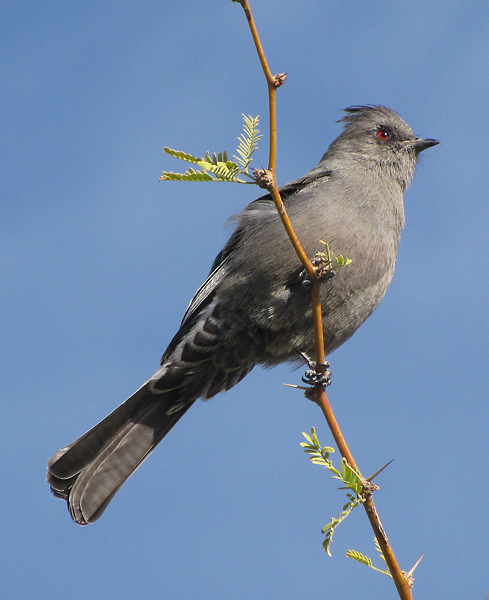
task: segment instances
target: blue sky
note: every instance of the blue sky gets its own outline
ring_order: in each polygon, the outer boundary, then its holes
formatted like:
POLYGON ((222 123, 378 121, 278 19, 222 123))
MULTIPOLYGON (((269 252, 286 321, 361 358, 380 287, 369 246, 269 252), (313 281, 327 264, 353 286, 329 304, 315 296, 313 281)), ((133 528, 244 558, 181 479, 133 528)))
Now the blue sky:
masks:
MULTIPOLYGON (((196 153, 234 149, 243 113, 262 116, 262 130, 266 132, 267 92, 241 8, 229 0, 213 2, 34 2, 21 0, 3 7, 0 42, 2 163, 0 233, 3 414, 0 439, 3 461, 2 591, 6 598, 128 599, 133 598, 211 599, 396 597, 391 581, 344 557, 348 547, 375 557, 371 531, 362 510, 354 513, 335 535, 332 560, 322 552, 320 528, 340 511, 344 497, 324 471, 309 464, 298 443, 314 425, 324 446, 332 441, 318 408, 281 384, 298 381, 300 374, 281 367, 267 372, 257 369, 229 393, 195 405, 118 495, 100 521, 84 529, 73 525, 63 503, 52 498, 44 481, 46 458, 99 421, 153 373, 191 298, 232 229, 225 221, 260 193, 249 185, 159 183, 160 172, 181 166, 161 151, 164 145, 196 153)), ((381 306, 353 338, 332 356, 333 384, 328 394, 360 468, 369 475, 393 457, 395 461, 378 479, 377 506, 401 566, 407 571, 422 553, 427 553, 416 573, 415 598, 485 598, 489 590, 487 563, 488 515, 488 265, 489 3, 433 0, 355 2, 263 0, 252 5, 272 71, 289 73, 287 84, 278 92, 278 180, 281 185, 310 170, 340 131, 340 109, 353 104, 379 103, 395 108, 419 136, 439 138, 442 144, 421 154, 417 175, 405 198, 406 220, 395 277, 381 306)), ((254 164, 267 164, 265 139, 254 164)))

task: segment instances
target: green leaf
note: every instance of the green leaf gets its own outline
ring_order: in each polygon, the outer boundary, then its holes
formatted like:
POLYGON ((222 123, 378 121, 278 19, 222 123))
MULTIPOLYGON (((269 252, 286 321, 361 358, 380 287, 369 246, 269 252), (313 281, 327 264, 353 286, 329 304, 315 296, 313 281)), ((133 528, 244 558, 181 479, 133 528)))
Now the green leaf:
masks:
POLYGON ((347 266, 352 263, 352 259, 343 257, 343 255, 340 255, 335 259, 336 263, 335 267, 338 267, 347 266))
POLYGON ((372 567, 372 560, 368 557, 354 550, 347 550, 346 555, 346 556, 355 560, 370 567, 372 567))
MULTIPOLYGON (((388 576, 392 578, 392 576, 388 569, 382 570, 374 566, 372 560, 368 557, 354 550, 347 550, 346 556, 363 564, 369 567, 378 572, 388 576)), ((376 541, 377 544, 377 540, 376 541)))
POLYGON ((322 528, 321 532, 326 534, 326 537, 322 544, 323 548, 327 553, 330 557, 332 555, 330 549, 333 540, 333 536, 337 526, 349 515, 354 508, 363 502, 363 499, 359 498, 354 498, 354 500, 344 505, 342 511, 337 518, 332 518, 330 522, 322 528))
POLYGON ((320 448, 320 446, 316 433, 315 428, 312 428, 311 431, 314 445, 319 448, 320 448))
POLYGON ((238 163, 242 173, 248 173, 248 167, 252 160, 252 156, 258 147, 257 143, 261 136, 257 127, 259 122, 259 117, 254 118, 250 116, 246 117, 243 113, 244 127, 243 125, 244 132, 238 138, 238 147, 236 151, 238 156, 234 156, 234 157, 238 163))
POLYGON ((169 172, 164 172, 160 178, 160 182, 162 180, 190 181, 212 181, 214 178, 206 173, 198 172, 187 172, 184 174, 169 172))
POLYGON ((247 117, 243 114, 244 122, 244 133, 238 137, 239 142, 237 152, 239 156, 234 157, 237 162, 228 159, 227 152, 212 153, 206 152, 205 158, 198 158, 191 154, 165 147, 164 152, 180 160, 197 164, 201 169, 200 173, 194 170, 190 170, 185 173, 164 172, 160 180, 197 181, 217 181, 234 182, 248 184, 256 182, 253 176, 249 174, 248 169, 252 155, 257 148, 257 142, 261 137, 257 128, 259 118, 247 117), (240 179, 240 175, 247 177, 250 181, 240 179))
POLYGON ((363 488, 363 482, 358 473, 359 472, 349 465, 345 458, 342 458, 341 467, 341 476, 345 484, 351 489, 358 495, 362 494, 363 488))
POLYGON ((198 164, 204 172, 210 172, 214 174, 217 179, 225 181, 233 181, 237 180, 239 173, 238 167, 235 163, 231 162, 227 163, 218 161, 215 163, 202 160, 198 162, 198 164))
POLYGON ((334 527, 338 524, 338 520, 333 518, 332 518, 331 522, 325 526, 321 529, 321 533, 325 533, 333 527, 334 527))
POLYGON ((352 263, 352 260, 341 255, 334 257, 333 253, 330 247, 329 243, 319 239, 318 241, 325 246, 325 252, 318 251, 315 256, 316 264, 320 269, 323 273, 337 269, 342 267, 347 266, 352 263))
POLYGON ((187 153, 180 151, 173 150, 167 147, 164 147, 164 152, 165 152, 171 156, 188 162, 198 163, 203 160, 202 158, 198 158, 191 155, 187 153))

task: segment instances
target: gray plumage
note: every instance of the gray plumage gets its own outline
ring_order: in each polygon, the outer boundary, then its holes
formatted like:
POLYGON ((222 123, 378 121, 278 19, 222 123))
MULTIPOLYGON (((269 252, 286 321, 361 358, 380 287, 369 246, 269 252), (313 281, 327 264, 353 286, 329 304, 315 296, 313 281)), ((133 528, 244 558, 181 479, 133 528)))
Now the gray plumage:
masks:
MULTIPOLYGON (((234 386, 257 364, 271 366, 287 361, 298 361, 297 350, 315 355, 310 292, 302 283, 302 267, 289 241, 269 194, 251 203, 238 217, 236 230, 213 264, 210 274, 189 305, 179 330, 162 357, 160 369, 129 399, 85 435, 53 455, 49 461, 47 479, 55 496, 66 499, 72 518, 82 526, 98 519, 118 489, 198 398, 207 399, 234 386)), ((395 111, 381 106, 357 106, 346 109, 344 130, 324 155, 319 164, 303 177, 280 188, 291 220, 309 257, 325 248, 319 240, 328 241, 334 253, 348 256, 353 262, 321 286, 326 355, 347 340, 375 309, 384 295, 393 275, 404 217, 403 196, 414 174, 418 153, 439 142, 418 138, 395 111)))

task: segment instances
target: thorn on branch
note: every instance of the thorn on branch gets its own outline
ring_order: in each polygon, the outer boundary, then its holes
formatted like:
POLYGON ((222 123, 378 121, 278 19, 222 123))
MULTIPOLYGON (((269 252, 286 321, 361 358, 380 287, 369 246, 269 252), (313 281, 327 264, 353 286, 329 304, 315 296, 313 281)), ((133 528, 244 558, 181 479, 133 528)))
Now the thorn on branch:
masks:
POLYGON ((285 82, 287 78, 287 74, 285 73, 279 73, 274 76, 274 87, 277 88, 283 85, 285 82))
POLYGON ((285 383, 281 385, 295 389, 301 390, 305 392, 306 392, 310 391, 310 387, 299 386, 295 384, 289 384, 285 383))
POLYGON ((274 182, 272 171, 262 168, 253 170, 253 175, 255 179, 258 186, 265 189, 269 189, 273 187, 274 182))
POLYGON ((390 461, 374 473, 374 474, 367 478, 367 481, 371 482, 374 478, 378 475, 388 466, 392 463, 394 459, 391 459, 390 461))
POLYGON ((414 579, 413 575, 414 571, 417 567, 425 555, 423 554, 409 572, 402 571, 403 574, 410 588, 412 588, 414 584, 414 579))

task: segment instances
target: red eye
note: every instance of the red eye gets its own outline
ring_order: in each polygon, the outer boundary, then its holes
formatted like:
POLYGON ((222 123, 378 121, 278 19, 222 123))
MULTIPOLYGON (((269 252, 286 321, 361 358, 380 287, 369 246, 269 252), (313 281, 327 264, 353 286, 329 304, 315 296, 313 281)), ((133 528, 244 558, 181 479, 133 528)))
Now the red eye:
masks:
POLYGON ((390 139, 391 135, 389 131, 385 129, 381 129, 377 132, 377 136, 382 140, 386 140, 390 139))

